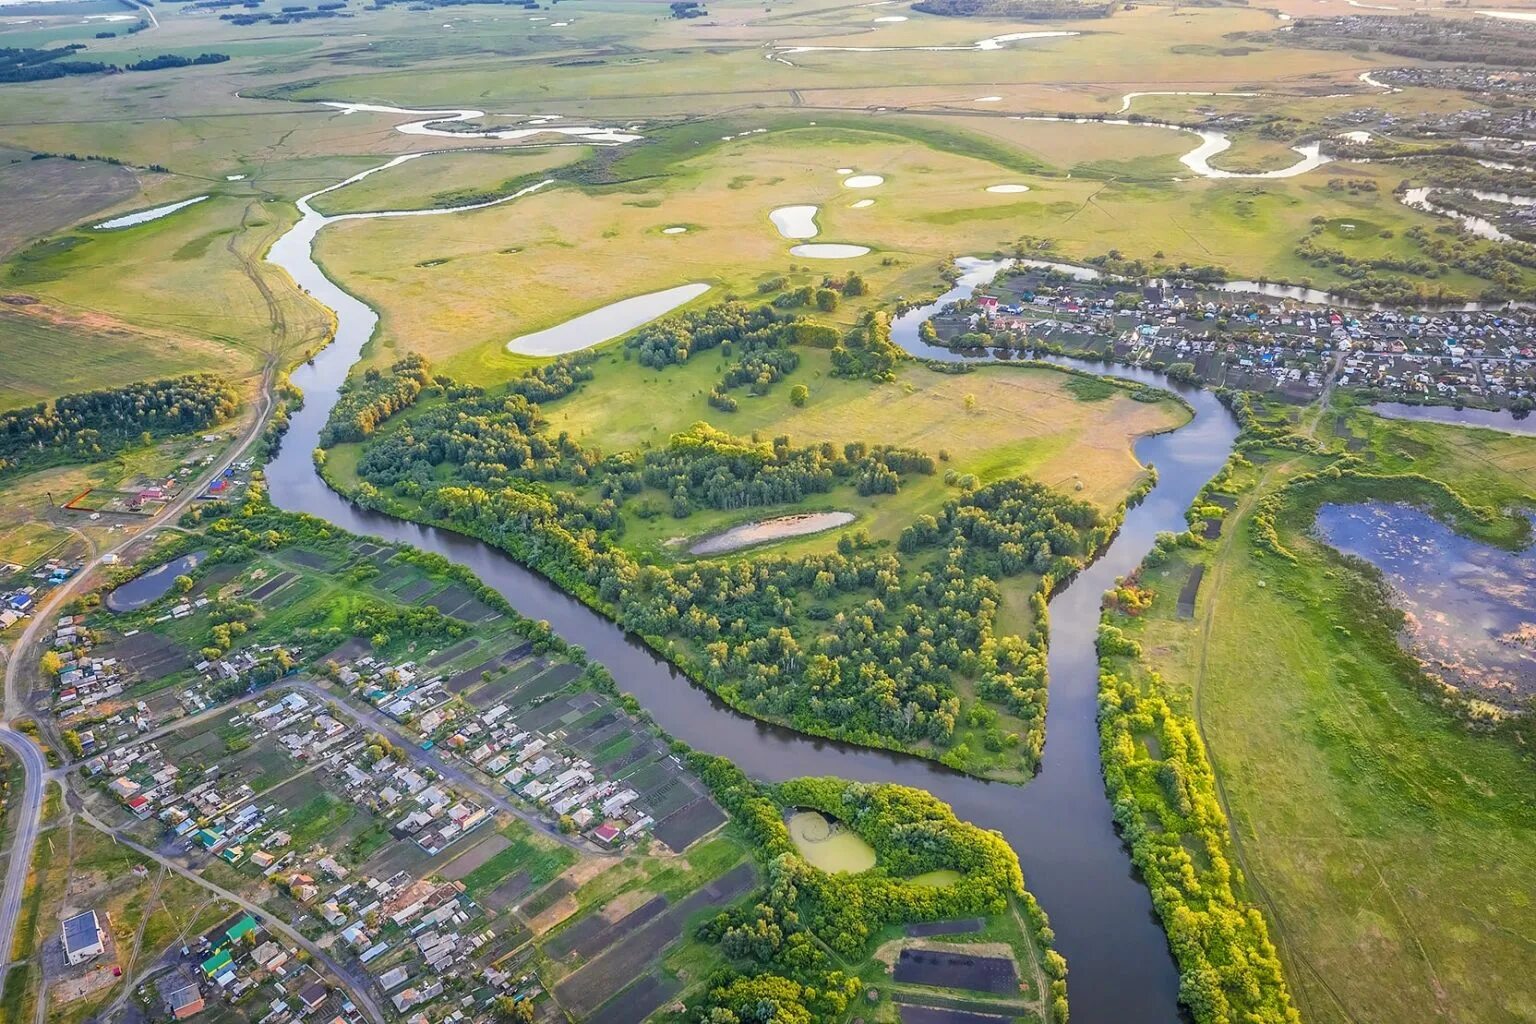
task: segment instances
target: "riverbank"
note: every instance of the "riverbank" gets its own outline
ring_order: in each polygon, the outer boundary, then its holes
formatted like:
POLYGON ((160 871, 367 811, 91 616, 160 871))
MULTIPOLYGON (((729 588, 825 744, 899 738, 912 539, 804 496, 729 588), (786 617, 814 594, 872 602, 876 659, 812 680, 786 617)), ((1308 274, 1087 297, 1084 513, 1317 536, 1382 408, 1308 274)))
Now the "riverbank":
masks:
MULTIPOLYGON (((927 789, 952 806, 963 819, 1000 830, 1010 841, 1055 923, 1058 949, 1083 964, 1073 1012, 1079 1021, 1176 1021, 1177 980, 1165 937, 1151 916, 1148 894, 1129 872, 1126 854, 1115 832, 1099 774, 1094 709, 1096 674, 1092 647, 1099 596, 1112 580, 1138 562, 1158 532, 1179 523, 1195 488, 1223 462, 1236 427, 1212 397, 1194 391, 1183 395, 1197 411, 1193 425, 1137 444, 1138 458, 1157 461, 1165 480, 1128 517, 1106 554, 1054 598, 1055 612, 1070 608, 1067 627, 1058 622, 1050 655, 1051 700, 1045 728, 1049 737, 1042 776, 1023 790, 1000 789, 899 756, 831 744, 728 713, 722 703, 686 681, 584 605, 485 546, 443 531, 368 513, 337 496, 315 472, 311 453, 344 378, 372 334, 374 313, 328 281, 306 249, 291 245, 273 253, 299 282, 338 312, 337 341, 292 375, 292 383, 306 394, 305 405, 292 418, 287 440, 266 470, 273 500, 282 507, 310 512, 351 530, 426 547, 469 567, 527 614, 549 621, 559 635, 576 638, 669 733, 701 749, 727 753, 749 774, 770 780, 813 771, 851 779, 896 781, 927 789)), ((1129 370, 1112 375, 1155 386, 1163 379, 1146 371, 1129 370)))
POLYGON ((1352 407, 1319 419, 1315 446, 1293 444, 1283 406, 1259 413, 1268 441, 1255 439, 1202 510, 1219 521, 1219 536, 1148 563, 1141 582, 1156 594, 1146 611, 1110 613, 1108 621, 1138 648, 1107 651, 1106 662, 1116 675, 1166 703, 1170 719, 1131 714, 1113 718, 1105 755, 1123 757, 1139 811, 1156 808, 1133 838, 1177 859, 1182 844, 1204 884, 1208 833, 1192 830, 1153 770, 1172 755, 1168 721, 1195 725, 1215 774, 1180 777, 1223 803, 1232 839, 1221 850, 1233 867, 1233 895, 1264 909, 1297 1006, 1306 1021, 1399 1020, 1454 1003, 1470 1019, 1498 1019, 1532 995, 1524 936, 1533 928, 1531 910, 1516 894, 1533 868, 1528 790, 1530 722, 1487 718, 1477 707, 1426 679, 1399 641, 1403 618, 1377 572, 1332 550, 1313 535, 1313 514, 1323 500, 1406 499, 1475 536, 1507 546, 1523 543, 1516 518, 1489 514, 1533 501, 1526 466, 1536 441, 1484 437, 1475 449, 1453 428, 1386 420, 1352 407), (1369 973, 1348 969, 1362 947, 1375 949, 1369 973))

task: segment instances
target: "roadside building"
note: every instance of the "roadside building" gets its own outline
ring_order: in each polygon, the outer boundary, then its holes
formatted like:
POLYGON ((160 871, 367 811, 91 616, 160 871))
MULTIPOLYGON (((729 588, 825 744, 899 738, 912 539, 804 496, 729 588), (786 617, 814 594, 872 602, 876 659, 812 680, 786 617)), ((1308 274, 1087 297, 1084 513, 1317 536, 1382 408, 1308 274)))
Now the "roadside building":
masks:
POLYGON ((73 967, 102 954, 105 950, 105 934, 100 917, 95 911, 87 911, 63 922, 63 943, 67 961, 73 967))

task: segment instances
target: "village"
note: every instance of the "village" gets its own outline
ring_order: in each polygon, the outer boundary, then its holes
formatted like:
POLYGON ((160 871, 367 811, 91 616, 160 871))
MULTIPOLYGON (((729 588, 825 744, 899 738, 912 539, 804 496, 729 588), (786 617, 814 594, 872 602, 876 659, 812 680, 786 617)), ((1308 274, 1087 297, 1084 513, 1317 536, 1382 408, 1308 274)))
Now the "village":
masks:
MULTIPOLYGON (((118 587, 95 609, 56 617, 42 668, 54 676, 53 721, 88 814, 145 855, 196 874, 246 901, 247 909, 139 971, 134 998, 152 1018, 358 1024, 369 1017, 353 995, 361 989, 390 1017, 412 1023, 501 1019, 525 1002, 529 1019, 557 1019, 563 1005, 596 1007, 616 991, 611 984, 645 974, 680 937, 688 902, 641 929, 669 900, 656 892, 615 964, 580 969, 627 934, 598 917, 567 943, 568 921, 602 910, 573 897, 593 880, 643 887, 661 858, 719 857, 713 840, 727 816, 663 741, 589 674, 465 587, 396 558, 396 549, 351 539, 323 550, 284 543, 252 564, 215 564, 183 555, 118 587), (425 604, 430 636, 460 637, 434 646, 353 640, 317 646, 294 622, 337 598, 322 574, 345 564, 368 592, 425 604), (237 594, 263 608, 244 639, 214 656, 197 648, 237 594), (158 597, 118 599, 152 577, 158 597), (543 951, 548 932, 564 963, 552 970, 543 951), (447 627, 460 620, 480 625, 473 633, 447 627)), ((71 889, 57 941, 56 992, 84 996, 112 984, 129 961, 117 948, 130 924, 107 886, 97 899, 71 889)), ((718 906, 752 883, 748 870, 695 899, 718 906)), ((733 841, 722 871, 745 854, 733 841)))
POLYGON ((1335 360, 1340 364, 1335 384, 1384 400, 1475 405, 1529 411, 1536 402, 1536 319, 1521 312, 1485 311, 1407 313, 1306 306, 1256 295, 1247 298, 1217 297, 1195 286, 1158 283, 1136 287, 1103 280, 1079 281, 1048 271, 1028 270, 996 281, 992 288, 933 320, 937 339, 956 348, 982 350, 997 345, 1000 354, 1047 352, 1095 357, 1133 365, 1156 365, 1187 381, 1270 394, 1297 403, 1317 398, 1335 360))

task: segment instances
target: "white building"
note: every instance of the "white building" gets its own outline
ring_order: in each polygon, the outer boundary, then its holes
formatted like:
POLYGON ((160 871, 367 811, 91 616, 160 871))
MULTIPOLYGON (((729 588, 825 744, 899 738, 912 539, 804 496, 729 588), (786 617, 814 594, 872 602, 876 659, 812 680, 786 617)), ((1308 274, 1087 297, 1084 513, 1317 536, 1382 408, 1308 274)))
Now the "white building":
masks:
POLYGON ((67 961, 72 967, 102 954, 105 950, 105 935, 101 921, 95 911, 87 911, 63 922, 62 938, 67 961))

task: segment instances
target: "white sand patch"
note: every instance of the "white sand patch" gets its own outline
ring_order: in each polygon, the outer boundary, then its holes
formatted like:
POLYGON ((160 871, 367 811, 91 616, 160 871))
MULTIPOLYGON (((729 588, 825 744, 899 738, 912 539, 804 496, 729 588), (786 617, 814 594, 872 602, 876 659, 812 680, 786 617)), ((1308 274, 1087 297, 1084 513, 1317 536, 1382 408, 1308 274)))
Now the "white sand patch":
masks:
POLYGON ((1475 13, 1485 16, 1502 19, 1521 21, 1536 21, 1536 12, 1524 11, 1502 11, 1480 10, 1475 13))
POLYGON ((1005 184, 998 184, 986 187, 986 191, 990 193, 1011 194, 1024 193, 1030 191, 1029 186, 1015 183, 1009 183, 1005 184))
POLYGON ((845 178, 842 183, 844 187, 858 189, 875 187, 883 184, 883 176, 872 174, 860 174, 845 178))
POLYGON ((829 243, 809 243, 795 246, 790 249, 791 255, 804 258, 821 259, 843 259, 852 258, 868 254, 871 250, 867 247, 849 244, 829 243))
POLYGON ((1361 144, 1369 142, 1372 137, 1370 131, 1358 130, 1354 130, 1341 133, 1336 137, 1352 143, 1361 144))
POLYGON ((855 202, 849 207, 852 209, 864 209, 874 205, 875 204, 875 200, 871 198, 865 198, 855 202))
POLYGON ((1002 98, 1001 96, 983 96, 975 99, 973 102, 982 103, 994 103, 1001 102, 1002 98))
POLYGON ((663 229, 661 233, 668 235, 676 235, 686 233, 688 229, 684 226, 670 226, 663 229))
POLYGON ((226 181, 237 181, 244 180, 246 176, 243 174, 235 174, 231 175, 226 175, 226 181))

